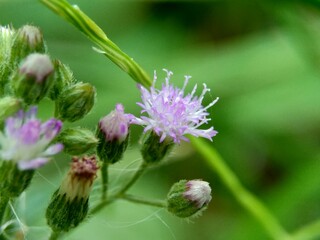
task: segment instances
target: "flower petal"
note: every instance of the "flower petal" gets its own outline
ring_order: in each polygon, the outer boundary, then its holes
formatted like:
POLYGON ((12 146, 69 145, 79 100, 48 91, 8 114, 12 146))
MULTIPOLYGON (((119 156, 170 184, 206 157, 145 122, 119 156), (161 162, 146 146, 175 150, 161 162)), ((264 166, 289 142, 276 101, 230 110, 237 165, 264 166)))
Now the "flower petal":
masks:
POLYGON ((48 158, 35 158, 37 159, 23 161, 19 161, 18 164, 18 168, 21 170, 27 170, 36 169, 42 166, 47 163, 50 159, 48 158))

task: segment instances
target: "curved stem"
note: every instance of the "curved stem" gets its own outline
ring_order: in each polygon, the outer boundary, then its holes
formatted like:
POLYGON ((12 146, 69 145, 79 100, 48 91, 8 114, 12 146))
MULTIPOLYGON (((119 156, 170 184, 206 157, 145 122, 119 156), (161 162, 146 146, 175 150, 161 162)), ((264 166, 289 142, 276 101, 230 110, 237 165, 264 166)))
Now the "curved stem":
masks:
POLYGON ((115 195, 116 197, 120 197, 135 183, 141 176, 147 168, 148 164, 147 163, 143 161, 140 166, 136 173, 134 175, 128 183, 122 187, 120 191, 116 194, 115 195))
POLYGON ((155 199, 157 200, 151 199, 147 199, 142 197, 129 194, 125 194, 120 197, 121 198, 128 201, 140 204, 148 205, 162 208, 166 208, 167 206, 166 201, 162 200, 155 199))
POLYGON ((50 240, 58 240, 61 234, 62 233, 52 231, 50 236, 49 239, 50 240))
POLYGON ((63 18, 69 22, 81 31, 85 35, 94 43, 99 47, 98 52, 106 56, 123 70, 129 74, 135 81, 145 86, 151 86, 152 82, 150 78, 144 70, 130 57, 119 48, 116 44, 112 42, 97 24, 84 13, 78 8, 80 7, 70 5, 66 0, 39 0, 44 4, 63 18))
POLYGON ((111 203, 116 199, 114 198, 110 198, 107 200, 102 201, 97 205, 90 211, 89 215, 93 215, 97 213, 103 209, 105 207, 111 203))
POLYGON ((143 162, 142 162, 138 170, 137 171, 126 185, 125 185, 115 194, 108 199, 105 199, 101 201, 98 205, 93 208, 90 212, 91 215, 95 214, 103 209, 103 208, 111 203, 118 198, 123 198, 123 197, 125 193, 139 178, 144 172, 146 169, 148 165, 147 163, 143 162))
POLYGON ((101 200, 104 201, 107 199, 108 183, 108 163, 105 162, 107 161, 104 161, 101 167, 102 184, 102 191, 101 200))
POLYGON ((208 146, 202 139, 190 138, 193 145, 197 150, 204 158, 212 169, 218 174, 224 184, 231 192, 239 203, 259 222, 273 239, 278 240, 288 240, 293 238, 283 228, 278 221, 270 212, 259 199, 246 189, 241 183, 237 177, 232 171, 225 163, 221 156, 210 146, 208 146))

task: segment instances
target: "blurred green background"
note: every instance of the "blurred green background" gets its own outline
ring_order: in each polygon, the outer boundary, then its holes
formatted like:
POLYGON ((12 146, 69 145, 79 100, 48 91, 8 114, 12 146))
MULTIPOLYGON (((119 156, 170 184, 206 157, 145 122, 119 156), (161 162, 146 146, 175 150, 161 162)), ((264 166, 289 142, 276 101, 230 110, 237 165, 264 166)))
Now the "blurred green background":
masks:
MULTIPOLYGON (((174 72, 172 82, 182 87, 184 74, 193 76, 187 89, 192 90, 194 83, 206 83, 211 89, 205 100, 207 104, 219 95, 220 101, 210 109, 213 125, 219 132, 212 144, 219 152, 249 190, 262 199, 288 231, 292 231, 320 217, 320 42, 320 3, 315 1, 142 1, 74 0, 70 3, 76 4, 96 22, 118 46, 143 66, 150 75, 157 69, 159 81, 166 75, 160 69, 167 68, 174 72)), ((164 197, 172 184, 180 179, 201 178, 209 182, 213 190, 213 199, 207 211, 200 218, 188 221, 175 218, 165 211, 120 201, 107 208, 96 217, 90 218, 66 239, 116 239, 191 240, 195 239, 212 240, 263 240, 269 238, 262 228, 238 203, 221 182, 189 144, 183 144, 176 148, 169 160, 160 167, 149 171, 130 192, 153 197, 164 197)), ((123 103, 127 111, 138 115, 139 109, 135 103, 140 100, 135 82, 105 57, 91 50, 93 45, 78 31, 35 0, 0 0, 0 25, 12 24, 15 28, 27 23, 37 25, 42 29, 51 56, 59 59, 71 67, 77 79, 94 84, 97 89, 97 103, 90 115, 73 125, 80 124, 93 130, 100 117, 111 111, 118 102, 123 103)), ((41 169, 33 184, 16 206, 19 216, 28 227, 28 239, 46 239, 49 231, 42 216, 51 194, 58 186, 69 160, 66 155, 57 161, 41 169)), ((141 131, 140 127, 133 127, 132 144, 123 162, 115 165, 112 170, 111 184, 113 191, 136 167, 139 159, 138 142, 141 131)), ((41 106, 42 117, 49 117, 53 111, 52 104, 48 101, 41 106)), ((99 185, 96 185, 91 201, 93 205, 99 198, 99 185)))

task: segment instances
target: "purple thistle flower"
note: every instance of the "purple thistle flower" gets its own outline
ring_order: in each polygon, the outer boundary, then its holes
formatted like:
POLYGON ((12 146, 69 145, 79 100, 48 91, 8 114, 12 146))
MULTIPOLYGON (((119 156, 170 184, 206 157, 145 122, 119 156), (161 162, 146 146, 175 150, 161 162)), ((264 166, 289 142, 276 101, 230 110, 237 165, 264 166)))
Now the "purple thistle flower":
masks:
POLYGON ((20 170, 34 169, 38 168, 48 162, 51 156, 60 152, 63 148, 62 144, 58 143, 50 145, 51 142, 60 131, 62 126, 62 122, 53 118, 43 123, 38 119, 36 118, 37 108, 33 107, 27 112, 19 111, 15 117, 10 117, 6 120, 5 125, 4 132, 0 132, 0 160, 11 161, 16 162, 20 170))
POLYGON ((142 116, 133 120, 132 123, 146 126, 145 127, 144 131, 153 130, 160 138, 160 143, 167 137, 172 138, 175 143, 180 143, 181 140, 185 141, 189 141, 185 136, 187 133, 197 137, 203 137, 211 140, 218 133, 211 127, 205 130, 199 128, 202 124, 207 124, 210 119, 206 117, 210 114, 206 111, 217 102, 219 98, 217 98, 205 107, 201 105, 206 92, 210 91, 205 84, 203 84, 204 88, 200 96, 201 97, 194 96, 198 85, 195 85, 191 93, 185 95, 184 90, 191 76, 185 76, 185 80, 182 90, 168 83, 173 73, 165 69, 163 69, 167 74, 167 76, 161 90, 155 89, 155 85, 157 77, 155 72, 152 86, 149 91, 141 85, 137 85, 141 93, 142 102, 137 103, 142 109, 141 113, 145 113, 150 116, 142 116))
POLYGON ((114 111, 113 111, 109 114, 101 119, 99 122, 99 128, 104 134, 106 142, 107 141, 116 141, 123 142, 127 137, 129 133, 129 129, 130 121, 133 117, 133 115, 124 113, 124 108, 122 104, 117 104, 114 111))

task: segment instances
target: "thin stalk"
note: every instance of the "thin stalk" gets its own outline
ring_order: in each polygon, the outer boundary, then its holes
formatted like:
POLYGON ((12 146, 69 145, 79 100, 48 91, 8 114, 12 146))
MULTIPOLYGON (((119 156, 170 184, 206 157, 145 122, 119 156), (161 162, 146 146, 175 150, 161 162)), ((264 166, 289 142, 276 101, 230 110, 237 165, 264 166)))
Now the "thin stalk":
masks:
POLYGON ((103 200, 96 206, 90 211, 90 215, 96 214, 97 212, 101 211, 104 207, 108 205, 118 198, 122 198, 127 190, 138 180, 147 168, 148 164, 144 162, 142 162, 138 170, 137 171, 126 185, 125 185, 115 194, 107 199, 103 200))
POLYGON ((5 193, 1 193, 0 202, 0 225, 2 224, 4 215, 5 215, 6 209, 7 206, 9 201, 9 197, 7 197, 5 193))
POLYGON ((119 48, 116 44, 112 42, 97 24, 84 13, 80 9, 78 6, 72 5, 65 0, 39 0, 44 4, 78 29, 94 43, 99 47, 98 52, 105 55, 113 62, 132 77, 135 81, 147 87, 151 85, 152 81, 146 72, 130 57, 119 48))
POLYGON ((101 167, 102 186, 102 190, 101 201, 105 201, 107 199, 108 183, 108 168, 109 164, 105 162, 104 161, 101 167))
POLYGON ((147 163, 143 161, 140 166, 138 170, 136 171, 134 175, 127 184, 123 186, 117 194, 114 195, 117 197, 121 197, 135 182, 140 178, 147 168, 148 164, 147 163))
POLYGON ((50 240, 58 240, 61 235, 61 233, 59 232, 52 231, 50 236, 49 239, 50 240))
POLYGON ((97 205, 93 208, 91 210, 89 214, 91 216, 99 212, 105 207, 110 204, 115 200, 117 199, 113 198, 109 198, 109 199, 102 201, 97 205))
POLYGON ((225 163, 221 156, 211 147, 213 146, 208 146, 204 141, 200 139, 192 138, 191 141, 193 145, 196 149, 204 158, 211 168, 213 170, 217 173, 224 184, 231 192, 234 196, 237 201, 261 224, 266 231, 273 239, 278 240, 286 240, 293 239, 279 223, 278 221, 264 205, 259 199, 246 189, 241 183, 237 177, 232 171, 225 163))
POLYGON ((129 194, 125 194, 120 197, 123 199, 132 202, 140 204, 148 205, 162 208, 166 208, 167 206, 166 201, 162 200, 154 199, 147 199, 142 197, 129 194))

